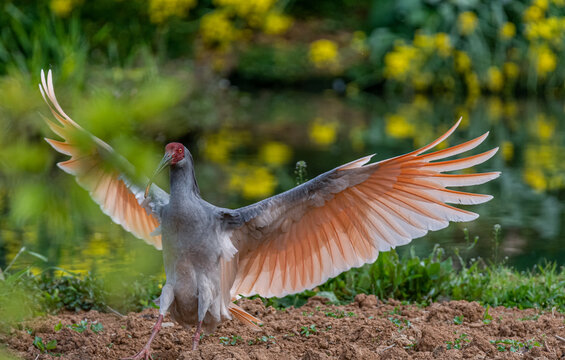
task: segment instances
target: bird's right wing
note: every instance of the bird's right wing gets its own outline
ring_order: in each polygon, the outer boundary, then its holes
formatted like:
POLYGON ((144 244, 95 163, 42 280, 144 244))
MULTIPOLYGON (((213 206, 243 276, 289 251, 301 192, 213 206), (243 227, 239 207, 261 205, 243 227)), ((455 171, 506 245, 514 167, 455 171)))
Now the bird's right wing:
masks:
POLYGON ((64 139, 64 142, 50 139, 45 139, 54 149, 63 154, 71 156, 69 160, 58 163, 59 167, 66 172, 75 176, 78 183, 89 192, 94 201, 98 203, 104 213, 110 216, 112 220, 134 235, 161 250, 161 235, 152 234, 160 224, 160 212, 163 206, 169 202, 169 194, 153 184, 150 189, 148 198, 144 200, 144 190, 133 183, 128 177, 124 169, 133 167, 125 159, 118 154, 108 145, 82 128, 63 111, 56 98, 53 86, 51 70, 48 71, 47 80, 43 71, 41 73, 40 91, 51 111, 60 124, 45 119, 51 130, 64 139))

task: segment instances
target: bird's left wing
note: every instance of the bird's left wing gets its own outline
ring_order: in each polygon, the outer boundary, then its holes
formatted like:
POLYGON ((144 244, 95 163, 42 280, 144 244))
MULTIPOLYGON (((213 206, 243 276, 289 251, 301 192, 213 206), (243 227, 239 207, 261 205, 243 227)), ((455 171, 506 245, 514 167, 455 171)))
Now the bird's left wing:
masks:
POLYGON ((370 164, 371 155, 332 170, 288 191, 250 206, 235 210, 234 217, 239 220, 239 226, 235 226, 231 238, 238 252, 233 262, 231 295, 283 296, 314 287, 350 268, 375 261, 380 251, 386 251, 424 235, 429 231, 445 228, 450 221, 471 221, 479 215, 446 204, 478 204, 490 200, 493 196, 449 190, 445 187, 475 185, 484 183, 499 176, 499 172, 463 174, 443 174, 442 172, 468 168, 486 161, 496 153, 496 148, 480 154, 458 159, 432 162, 462 153, 478 146, 489 133, 454 147, 423 154, 447 138, 458 127, 459 122, 446 133, 429 145, 405 155, 370 164))
POLYGON ((51 130, 64 139, 64 142, 50 139, 45 139, 54 149, 63 154, 71 156, 69 160, 58 163, 59 167, 66 172, 75 176, 78 183, 89 192, 94 201, 98 203, 104 213, 110 216, 112 220, 137 237, 161 250, 161 235, 152 234, 160 224, 160 209, 169 202, 169 195, 157 186, 152 184, 147 200, 144 199, 144 190, 133 183, 124 170, 133 166, 118 154, 107 144, 82 128, 63 111, 56 98, 50 69, 46 78, 42 70, 40 89, 43 97, 59 124, 45 119, 51 130))

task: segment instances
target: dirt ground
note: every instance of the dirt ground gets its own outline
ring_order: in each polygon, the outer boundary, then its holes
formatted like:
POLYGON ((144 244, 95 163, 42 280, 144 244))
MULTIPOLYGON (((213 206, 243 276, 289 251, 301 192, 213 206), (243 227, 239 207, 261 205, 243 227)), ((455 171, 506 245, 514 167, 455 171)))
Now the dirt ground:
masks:
MULTIPOLYGON (((486 313, 485 308, 474 302, 456 301, 437 303, 422 308, 412 305, 402 305, 392 299, 386 303, 378 302, 374 296, 358 295, 354 303, 344 306, 326 305, 325 299, 313 297, 304 307, 283 311, 267 308, 258 300, 244 300, 241 306, 264 321, 261 331, 253 331, 234 320, 222 324, 214 334, 203 336, 198 351, 191 351, 191 333, 166 319, 165 326, 153 343, 154 359, 355 359, 565 359, 565 316, 556 312, 541 312, 533 309, 527 310, 492 308, 486 313)), ((92 311, 84 313, 66 313, 39 319, 26 325, 23 330, 13 330, 9 336, 1 335, 0 340, 14 355, 27 359, 115 359, 135 354, 146 342, 157 316, 157 310, 149 309, 139 313, 130 313, 125 317, 92 311), (56 349, 41 354, 33 343, 35 335, 41 337, 44 344, 57 339, 56 349), (87 329, 81 333, 68 326, 82 322, 87 324, 87 329), (104 329, 97 332, 91 330, 91 325, 101 323, 104 329)))

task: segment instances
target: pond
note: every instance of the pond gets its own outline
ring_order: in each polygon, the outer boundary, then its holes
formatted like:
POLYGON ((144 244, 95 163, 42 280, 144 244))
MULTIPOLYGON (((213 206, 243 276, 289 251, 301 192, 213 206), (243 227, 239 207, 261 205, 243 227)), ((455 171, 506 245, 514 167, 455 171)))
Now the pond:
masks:
MULTIPOLYGON (((467 247, 465 228, 472 240, 478 235, 477 246, 465 252, 467 258, 480 257, 490 261, 504 261, 523 270, 545 260, 565 263, 563 191, 565 184, 565 130, 563 101, 508 100, 495 97, 457 100, 450 97, 432 99, 417 95, 402 99, 357 94, 354 89, 347 89, 347 96, 338 96, 333 91, 320 94, 292 92, 237 92, 236 105, 228 112, 217 109, 221 121, 212 126, 199 128, 175 138, 156 137, 150 149, 153 153, 144 171, 157 165, 161 146, 170 141, 182 141, 192 151, 203 198, 214 204, 233 208, 248 204, 292 187, 296 184, 295 163, 301 159, 307 163, 307 178, 311 178, 334 167, 368 154, 375 154, 374 161, 406 153, 435 139, 462 117, 461 127, 447 141, 447 145, 455 145, 490 131, 490 136, 474 153, 500 146, 497 156, 472 170, 481 172, 502 171, 501 178, 468 190, 495 195, 491 202, 467 208, 481 215, 476 221, 469 223, 453 223, 447 228, 414 240, 411 245, 398 249, 404 254, 413 246, 418 255, 428 254, 436 243, 447 249, 448 254, 467 247), (498 246, 493 232, 495 224, 501 224, 498 246)), ((0 240, 5 264, 23 245, 50 258, 48 265, 75 272, 93 271, 105 273, 162 274, 161 253, 130 235, 103 215, 69 176, 56 169, 50 169, 46 184, 33 185, 24 194, 47 187, 46 201, 64 204, 65 211, 43 209, 34 225, 5 221, 0 240)), ((17 211, 24 212, 35 209, 33 201, 17 211)), ((159 186, 169 189, 165 175, 158 180, 159 186)), ((50 154, 59 161, 64 157, 50 154)), ((72 106, 67 112, 73 116, 72 106)))

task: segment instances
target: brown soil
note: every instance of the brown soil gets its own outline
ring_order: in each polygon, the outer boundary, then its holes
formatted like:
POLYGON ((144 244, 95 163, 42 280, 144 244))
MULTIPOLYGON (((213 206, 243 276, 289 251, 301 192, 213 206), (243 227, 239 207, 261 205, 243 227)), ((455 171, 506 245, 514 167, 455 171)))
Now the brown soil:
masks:
MULTIPOLYGON (((321 298, 312 298, 304 307, 282 311, 264 307, 259 300, 242 300, 242 307, 264 320, 262 331, 256 332, 235 321, 226 322, 213 334, 203 337, 198 351, 190 351, 192 333, 168 321, 153 344, 154 359, 404 359, 565 359, 565 318, 563 314, 533 310, 519 310, 500 307, 488 310, 493 320, 488 324, 484 322, 485 308, 474 302, 456 301, 437 303, 422 308, 412 305, 403 305, 393 300, 383 303, 378 302, 374 296, 359 295, 354 303, 346 306, 329 305, 321 298), (499 350, 492 340, 515 340, 514 350, 509 343, 499 350), (448 349, 450 342, 458 348, 448 349), (529 341, 532 346, 519 346, 529 341)), ((38 359, 39 351, 33 345, 34 336, 39 336, 46 342, 57 339, 57 348, 50 354, 42 354, 39 359, 115 359, 135 354, 146 342, 157 316, 157 310, 149 309, 139 313, 132 313, 125 317, 92 311, 78 314, 66 313, 36 320, 25 327, 33 333, 22 330, 13 330, 9 336, 0 337, 0 343, 5 343, 11 353, 26 359, 38 359), (104 330, 98 334, 90 330, 79 333, 65 326, 84 320, 103 323, 104 330), (63 326, 61 330, 55 332, 54 327, 60 320, 63 326)))

